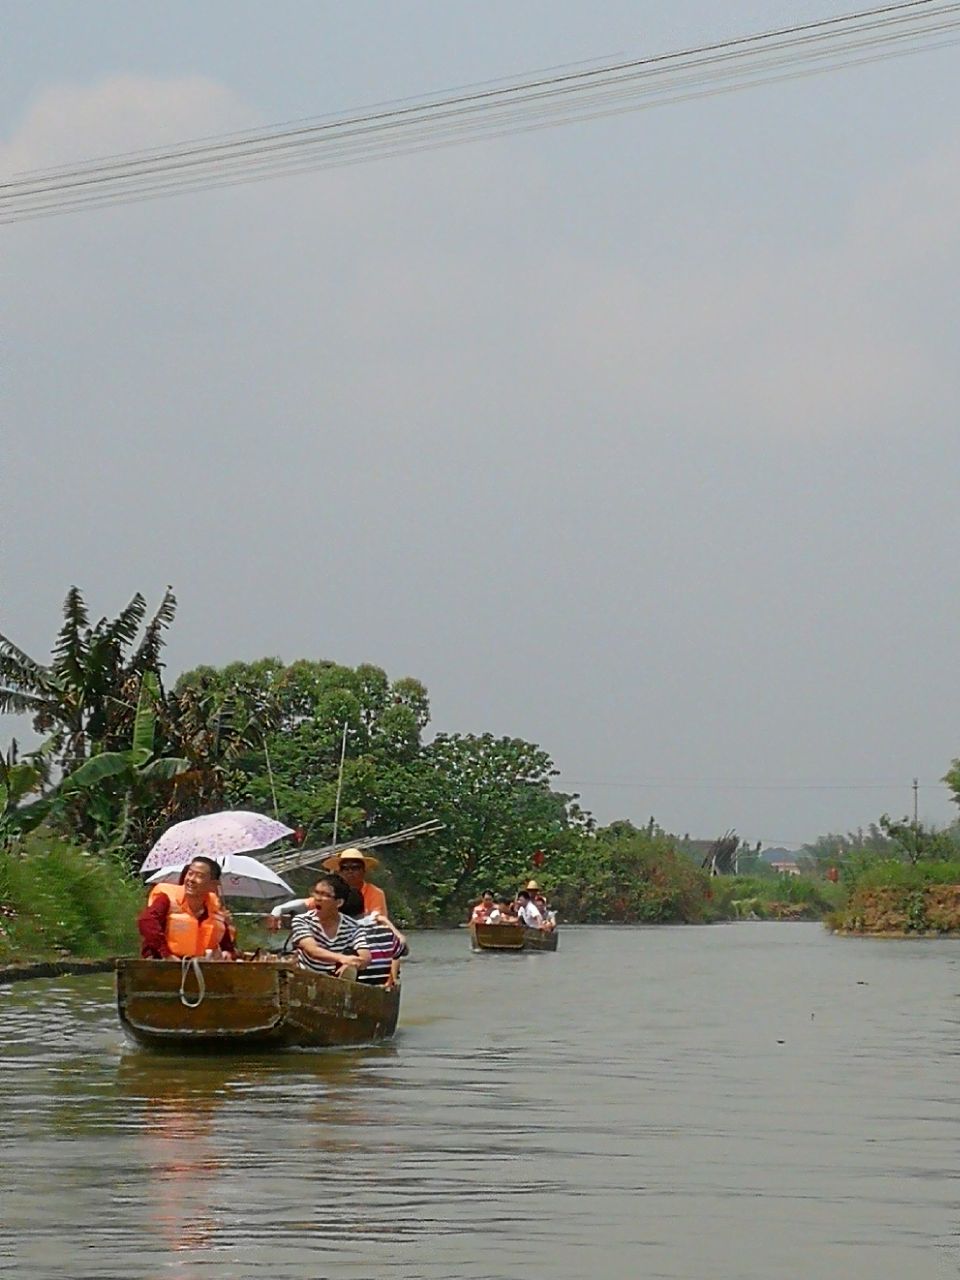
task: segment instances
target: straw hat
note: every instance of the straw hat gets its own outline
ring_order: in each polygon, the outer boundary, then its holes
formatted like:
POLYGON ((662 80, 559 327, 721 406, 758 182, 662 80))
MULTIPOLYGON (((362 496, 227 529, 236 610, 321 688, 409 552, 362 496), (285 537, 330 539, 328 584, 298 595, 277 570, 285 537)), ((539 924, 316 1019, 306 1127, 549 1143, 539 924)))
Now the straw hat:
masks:
POLYGON ((540 891, 540 886, 536 880, 531 879, 525 886, 526 891, 540 891))
POLYGON ((357 848, 347 848, 324 859, 321 865, 328 870, 339 872, 341 868, 341 864, 344 859, 351 861, 363 861, 366 870, 371 870, 380 866, 379 860, 357 848))

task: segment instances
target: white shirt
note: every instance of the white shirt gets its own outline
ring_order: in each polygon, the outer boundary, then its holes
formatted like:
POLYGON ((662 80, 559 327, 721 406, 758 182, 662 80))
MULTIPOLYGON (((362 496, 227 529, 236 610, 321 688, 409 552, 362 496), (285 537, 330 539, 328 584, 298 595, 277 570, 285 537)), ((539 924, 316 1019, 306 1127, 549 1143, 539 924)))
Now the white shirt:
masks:
POLYGON ((543 923, 543 917, 534 903, 529 902, 519 908, 519 917, 523 924, 530 928, 540 928, 543 923))

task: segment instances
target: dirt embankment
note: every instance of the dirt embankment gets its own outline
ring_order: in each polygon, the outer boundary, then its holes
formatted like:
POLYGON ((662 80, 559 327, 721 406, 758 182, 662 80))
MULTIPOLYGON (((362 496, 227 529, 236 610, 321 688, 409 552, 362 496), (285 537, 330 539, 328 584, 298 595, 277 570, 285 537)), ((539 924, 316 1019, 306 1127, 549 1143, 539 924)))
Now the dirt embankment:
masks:
POLYGON ((876 936, 891 936, 960 934, 960 885, 931 885, 918 888, 889 887, 856 889, 846 907, 829 921, 835 932, 876 936))

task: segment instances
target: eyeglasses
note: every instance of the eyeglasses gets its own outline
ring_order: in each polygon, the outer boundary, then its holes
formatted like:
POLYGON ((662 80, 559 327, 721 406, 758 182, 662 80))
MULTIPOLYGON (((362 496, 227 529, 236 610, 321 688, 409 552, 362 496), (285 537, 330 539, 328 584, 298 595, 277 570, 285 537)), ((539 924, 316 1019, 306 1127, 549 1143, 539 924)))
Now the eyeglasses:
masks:
POLYGON ((340 872, 355 872, 363 870, 365 866, 365 864, 361 862, 348 862, 340 864, 340 872))
POLYGON ((337 895, 330 892, 314 892, 312 896, 316 899, 320 899, 337 900, 337 895))

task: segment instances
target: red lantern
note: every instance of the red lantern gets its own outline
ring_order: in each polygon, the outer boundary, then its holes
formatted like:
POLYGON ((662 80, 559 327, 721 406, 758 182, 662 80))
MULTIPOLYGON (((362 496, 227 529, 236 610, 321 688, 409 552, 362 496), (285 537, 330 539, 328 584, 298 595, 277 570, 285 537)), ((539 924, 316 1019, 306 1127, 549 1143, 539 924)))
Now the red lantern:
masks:
POLYGON ((542 850, 536 850, 532 857, 532 863, 535 868, 540 869, 544 864, 545 856, 542 850))

